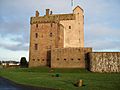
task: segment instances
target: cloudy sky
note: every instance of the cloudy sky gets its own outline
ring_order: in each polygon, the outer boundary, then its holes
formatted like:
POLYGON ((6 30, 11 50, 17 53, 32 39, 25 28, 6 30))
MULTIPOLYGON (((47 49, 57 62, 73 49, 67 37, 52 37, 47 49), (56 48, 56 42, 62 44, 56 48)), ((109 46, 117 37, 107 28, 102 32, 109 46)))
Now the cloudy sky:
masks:
MULTIPOLYGON (((14 60, 19 61, 22 56, 26 56, 28 60, 29 52, 29 44, 30 24, 30 17, 33 16, 34 16, 36 10, 40 11, 40 15, 44 15, 45 14, 45 10, 46 8, 50 8, 55 14, 60 13, 71 13, 73 8, 72 6, 71 8, 71 0, 0 0, 0 60, 14 60)), ((85 35, 85 46, 88 47, 93 47, 94 51, 120 51, 120 0, 74 0, 74 7, 78 5, 79 5, 84 9, 85 21, 85 31, 84 29, 85 35)))

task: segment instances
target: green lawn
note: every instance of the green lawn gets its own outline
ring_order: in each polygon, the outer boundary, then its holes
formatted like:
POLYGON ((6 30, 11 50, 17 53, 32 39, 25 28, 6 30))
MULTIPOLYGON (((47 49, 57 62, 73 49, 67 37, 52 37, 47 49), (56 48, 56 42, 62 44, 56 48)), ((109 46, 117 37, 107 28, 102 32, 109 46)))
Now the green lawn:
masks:
POLYGON ((7 69, 0 69, 0 76, 2 76, 14 81, 18 83, 31 85, 36 86, 52 88, 60 89, 65 90, 120 90, 120 73, 93 73, 88 71, 84 69, 54 69, 54 71, 53 72, 49 72, 52 70, 50 68, 44 67, 40 67, 38 68, 25 68, 7 69), (84 86, 82 87, 78 87, 74 86, 74 83, 78 80, 80 80, 81 78, 84 82, 84 86), (59 76, 61 77, 52 77, 57 74, 61 75, 59 76))

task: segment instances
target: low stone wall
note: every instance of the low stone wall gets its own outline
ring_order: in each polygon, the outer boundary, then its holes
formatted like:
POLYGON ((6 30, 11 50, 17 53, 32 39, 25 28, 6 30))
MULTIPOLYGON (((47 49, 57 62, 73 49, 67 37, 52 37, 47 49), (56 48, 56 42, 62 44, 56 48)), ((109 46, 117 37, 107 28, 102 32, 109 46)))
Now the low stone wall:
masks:
POLYGON ((86 66, 86 64, 85 59, 88 59, 84 57, 86 56, 84 55, 90 52, 92 52, 92 48, 55 48, 57 49, 52 49, 51 52, 51 68, 85 68, 86 66))
POLYGON ((89 53, 90 61, 90 71, 95 72, 120 72, 120 52, 91 52, 93 53, 89 53))

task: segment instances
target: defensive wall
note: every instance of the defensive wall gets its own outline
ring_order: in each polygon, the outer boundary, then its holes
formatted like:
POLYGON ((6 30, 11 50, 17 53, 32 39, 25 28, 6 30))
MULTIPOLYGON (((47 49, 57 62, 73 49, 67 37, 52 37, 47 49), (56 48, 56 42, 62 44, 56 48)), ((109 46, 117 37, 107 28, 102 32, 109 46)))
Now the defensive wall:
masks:
POLYGON ((91 52, 93 53, 89 53, 90 61, 90 65, 89 63, 90 66, 89 67, 90 71, 95 72, 120 72, 120 52, 91 52))
POLYGON ((51 68, 85 68, 86 66, 86 59, 85 61, 86 54, 89 54, 87 53, 92 52, 92 48, 54 48, 56 49, 52 49, 51 52, 51 68))

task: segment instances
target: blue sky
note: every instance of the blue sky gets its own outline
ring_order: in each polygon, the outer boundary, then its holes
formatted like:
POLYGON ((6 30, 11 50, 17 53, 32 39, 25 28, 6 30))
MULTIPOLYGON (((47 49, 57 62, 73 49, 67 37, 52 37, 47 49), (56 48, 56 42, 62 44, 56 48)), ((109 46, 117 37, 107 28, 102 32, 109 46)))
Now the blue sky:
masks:
MULTIPOLYGON (((55 14, 60 13, 71 13, 73 8, 72 6, 71 8, 71 0, 0 0, 0 60, 14 60, 19 61, 22 56, 26 56, 28 60, 29 52, 29 44, 30 24, 30 17, 33 16, 34 16, 36 10, 40 11, 40 15, 44 15, 45 14, 45 10, 46 8, 50 8, 55 14)), ((74 0, 74 7, 78 5, 82 7, 84 9, 85 21, 85 31, 84 29, 85 35, 85 47, 93 47, 94 51, 120 51, 120 4, 120 0, 74 0)))

